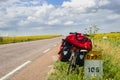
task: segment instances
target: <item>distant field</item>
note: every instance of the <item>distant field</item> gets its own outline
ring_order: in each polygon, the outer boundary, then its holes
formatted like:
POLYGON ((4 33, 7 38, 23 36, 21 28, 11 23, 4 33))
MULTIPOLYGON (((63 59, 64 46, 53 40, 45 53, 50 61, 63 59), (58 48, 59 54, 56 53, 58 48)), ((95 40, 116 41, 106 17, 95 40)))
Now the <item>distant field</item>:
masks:
POLYGON ((7 37, 0 37, 0 44, 5 44, 12 43, 21 42, 30 41, 37 40, 46 39, 62 36, 60 35, 55 34, 53 35, 39 35, 35 36, 37 35, 33 36, 21 36, 7 37))
POLYGON ((120 40, 120 32, 116 32, 118 33, 106 33, 96 34, 94 37, 95 40, 100 40, 104 38, 102 37, 108 37, 106 38, 110 41, 115 41, 120 40))

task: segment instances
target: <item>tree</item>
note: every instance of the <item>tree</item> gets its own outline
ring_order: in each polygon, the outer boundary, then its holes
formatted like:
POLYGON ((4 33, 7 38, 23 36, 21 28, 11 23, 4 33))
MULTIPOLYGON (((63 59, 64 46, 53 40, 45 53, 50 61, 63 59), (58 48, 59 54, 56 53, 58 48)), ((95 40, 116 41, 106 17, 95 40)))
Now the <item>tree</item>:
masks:
POLYGON ((90 25, 90 27, 89 28, 85 28, 85 31, 83 31, 87 34, 89 34, 91 41, 92 39, 93 46, 95 46, 94 43, 94 39, 93 39, 95 35, 99 30, 99 29, 97 25, 92 25, 94 24, 90 25))
POLYGON ((91 39, 93 39, 93 38, 95 35, 99 30, 100 29, 96 26, 98 25, 92 25, 94 24, 90 25, 90 27, 89 28, 85 28, 85 31, 83 31, 87 34, 89 34, 91 39))

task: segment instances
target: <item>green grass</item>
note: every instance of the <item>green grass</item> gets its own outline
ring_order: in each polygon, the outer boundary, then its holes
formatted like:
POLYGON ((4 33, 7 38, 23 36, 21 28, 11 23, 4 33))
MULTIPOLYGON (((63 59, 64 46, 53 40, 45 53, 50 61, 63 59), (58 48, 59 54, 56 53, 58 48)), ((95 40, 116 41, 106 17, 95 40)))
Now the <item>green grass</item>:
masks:
MULTIPOLYGON (((103 74, 104 72, 103 79, 101 80, 119 80, 120 78, 120 45, 119 47, 120 43, 119 44, 120 40, 116 40, 116 42, 114 42, 107 40, 98 40, 94 42, 96 46, 93 47, 93 50, 99 51, 102 55, 103 57, 103 74)), ((51 73, 48 79, 49 80, 86 80, 85 76, 83 75, 81 75, 82 71, 80 74, 75 74, 75 73, 68 75, 67 76, 67 72, 68 64, 63 62, 58 61, 56 62, 54 67, 55 71, 51 73)), ((79 69, 81 72, 83 68, 79 68, 79 69)), ((93 79, 91 80, 95 80, 97 79, 93 79)))
POLYGON ((30 36, 21 36, 7 37, 0 37, 0 44, 6 44, 10 43, 23 42, 28 41, 39 40, 52 38, 62 36, 60 35, 55 34, 53 35, 44 35, 30 36))
MULTIPOLYGON (((59 60, 55 63, 54 67, 55 71, 51 73, 48 79, 49 80, 83 80, 84 77, 81 77, 82 73, 77 74, 73 72, 73 73, 68 75, 67 72, 68 64, 64 62, 60 62, 59 60)), ((82 67, 78 69, 81 71, 84 69, 82 67)))

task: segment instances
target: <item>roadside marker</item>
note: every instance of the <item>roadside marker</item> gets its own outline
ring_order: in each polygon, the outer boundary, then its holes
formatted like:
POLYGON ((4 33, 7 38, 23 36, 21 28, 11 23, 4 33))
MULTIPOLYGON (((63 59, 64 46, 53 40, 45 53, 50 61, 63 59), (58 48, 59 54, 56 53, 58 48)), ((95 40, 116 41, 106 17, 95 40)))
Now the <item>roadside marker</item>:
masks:
POLYGON ((30 61, 28 61, 26 62, 15 69, 7 74, 1 78, 0 79, 1 80, 5 80, 6 79, 17 71, 19 70, 28 64, 32 62, 30 61))
POLYGON ((85 58, 84 71, 85 75, 87 79, 88 80, 92 80, 90 79, 95 78, 95 80, 103 80, 103 63, 102 56, 99 52, 95 51, 90 51, 90 52, 86 54, 85 58))

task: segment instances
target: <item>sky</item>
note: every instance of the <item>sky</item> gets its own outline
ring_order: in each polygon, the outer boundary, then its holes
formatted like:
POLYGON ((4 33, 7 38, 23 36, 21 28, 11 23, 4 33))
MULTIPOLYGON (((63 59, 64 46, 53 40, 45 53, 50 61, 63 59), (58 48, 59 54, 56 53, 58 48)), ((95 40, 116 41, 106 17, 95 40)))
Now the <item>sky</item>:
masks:
POLYGON ((12 36, 21 35, 32 35, 51 34, 67 34, 70 32, 79 32, 84 33, 85 29, 86 28, 88 28, 92 25, 97 25, 97 26, 100 30, 99 29, 99 33, 114 32, 120 32, 120 0, 0 0, 0 35, 8 35, 12 36))

